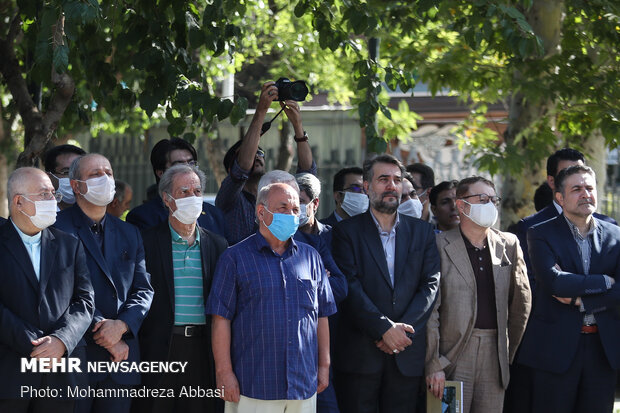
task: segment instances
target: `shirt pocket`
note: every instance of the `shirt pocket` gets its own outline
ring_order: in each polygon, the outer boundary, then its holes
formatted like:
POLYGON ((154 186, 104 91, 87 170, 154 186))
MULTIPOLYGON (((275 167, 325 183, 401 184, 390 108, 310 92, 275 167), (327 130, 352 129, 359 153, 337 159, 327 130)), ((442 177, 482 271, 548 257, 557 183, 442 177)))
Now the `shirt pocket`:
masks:
POLYGON ((314 310, 314 309, 318 308, 317 301, 317 282, 313 280, 309 279, 302 279, 296 278, 296 286, 298 298, 298 301, 301 307, 314 310))

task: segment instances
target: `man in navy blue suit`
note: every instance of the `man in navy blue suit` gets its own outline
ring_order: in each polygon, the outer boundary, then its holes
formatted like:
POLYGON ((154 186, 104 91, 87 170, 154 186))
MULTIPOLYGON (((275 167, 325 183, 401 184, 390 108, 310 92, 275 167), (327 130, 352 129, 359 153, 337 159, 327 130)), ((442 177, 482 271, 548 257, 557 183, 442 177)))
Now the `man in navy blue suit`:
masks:
MULTIPOLYGON (((197 166, 197 153, 195 148, 188 142, 183 139, 177 138, 161 139, 152 149, 150 159, 157 184, 159 184, 160 178, 167 169, 173 165, 182 164, 197 166)), ((126 221, 136 226, 142 231, 160 224, 168 219, 168 211, 161 198, 158 193, 154 198, 132 209, 126 217, 126 221)), ((221 236, 225 236, 224 215, 217 207, 206 202, 203 202, 203 211, 198 220, 199 226, 215 233, 221 236)))
MULTIPOLYGON (((527 230, 531 227, 537 224, 557 216, 562 213, 562 207, 554 199, 554 202, 534 214, 520 220, 517 224, 517 229, 516 233, 522 248, 530 279, 530 284, 533 288, 535 281, 531 271, 530 257, 528 253, 527 230)), ((574 165, 585 165, 585 156, 580 152, 571 148, 564 148, 557 151, 548 158, 546 167, 547 173, 547 181, 552 191, 555 191, 554 177, 562 170, 574 165)), ((593 215, 599 219, 607 221, 617 225, 617 222, 611 218, 601 214, 595 213, 593 215)))
MULTIPOLYGON (((103 155, 90 154, 77 158, 71 165, 69 175, 77 203, 59 214, 56 227, 74 235, 83 242, 86 252, 91 279, 95 294, 95 312, 92 325, 86 335, 88 361, 123 361, 136 362, 140 360, 138 340, 138 331, 150 307, 153 296, 153 290, 150 284, 150 275, 146 272, 143 245, 138 229, 107 213, 106 206, 112 201, 114 194, 114 178, 110 163, 103 155)), ((93 372, 88 374, 91 388, 104 388, 123 389, 140 383, 140 376, 138 372, 122 373, 93 372)), ((76 412, 128 412, 131 402, 130 398, 89 398, 76 402, 76 412)))
POLYGON ((8 194, 11 219, 0 227, 0 259, 2 266, 0 273, 0 404, 0 412, 72 412, 74 401, 67 398, 67 388, 80 384, 79 378, 74 372, 60 373, 20 373, 20 359, 65 359, 69 357, 81 359, 81 368, 85 368, 83 336, 91 322, 94 309, 93 291, 89 278, 84 250, 80 241, 65 233, 54 228, 48 228, 56 219, 57 198, 49 177, 37 168, 19 168, 10 175, 8 182, 8 194), (34 397, 29 393, 21 393, 24 387, 37 390, 49 388, 59 391, 65 398, 44 398, 34 397))
POLYGON ((520 349, 519 362, 533 369, 532 412, 612 412, 617 371, 620 366, 620 319, 617 312, 620 301, 620 285, 616 283, 620 278, 620 227, 594 217, 597 198, 595 175, 591 168, 581 165, 575 165, 560 172, 555 179, 555 200, 563 209, 563 214, 530 228, 528 232, 529 249, 532 266, 537 281, 534 308, 520 349))

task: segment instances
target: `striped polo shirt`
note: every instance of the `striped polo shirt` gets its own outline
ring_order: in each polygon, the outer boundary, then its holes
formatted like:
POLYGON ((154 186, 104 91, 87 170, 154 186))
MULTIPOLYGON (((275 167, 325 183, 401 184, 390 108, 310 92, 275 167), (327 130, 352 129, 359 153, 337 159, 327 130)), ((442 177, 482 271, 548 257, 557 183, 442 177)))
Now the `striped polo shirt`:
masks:
POLYGON ((174 278, 175 304, 174 305, 174 325, 205 324, 205 300, 203 294, 203 282, 200 243, 200 232, 196 230, 196 239, 193 245, 189 246, 187 241, 185 240, 170 226, 172 242, 172 251, 174 278))

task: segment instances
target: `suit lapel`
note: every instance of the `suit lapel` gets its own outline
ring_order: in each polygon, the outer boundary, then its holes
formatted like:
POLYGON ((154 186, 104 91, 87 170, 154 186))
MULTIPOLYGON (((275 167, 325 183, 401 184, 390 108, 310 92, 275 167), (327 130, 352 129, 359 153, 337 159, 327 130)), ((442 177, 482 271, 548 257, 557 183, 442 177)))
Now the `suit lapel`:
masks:
POLYGON ((505 251, 505 245, 492 229, 490 229, 487 236, 487 240, 491 259, 494 283, 497 288, 498 282, 499 271, 502 266, 502 259, 504 255, 505 251))
POLYGON ((40 279, 39 284, 40 286, 41 298, 44 294, 53 268, 55 268, 58 245, 53 234, 48 229, 42 230, 41 247, 41 257, 40 262, 41 266, 40 271, 40 279))
POLYGON ((12 222, 8 221, 3 226, 3 240, 5 243, 5 247, 15 259, 24 272, 28 281, 34 289, 38 292, 40 291, 39 282, 37 279, 32 262, 24 245, 12 222))
POLYGON ((402 219, 402 215, 398 226, 396 229, 395 252, 394 284, 396 285, 397 280, 402 275, 406 265, 408 256, 408 248, 413 237, 413 231, 408 220, 402 219))
POLYGON ((210 272, 210 268, 209 264, 210 260, 209 241, 207 233, 199 227, 197 226, 197 231, 200 231, 200 244, 201 258, 203 281, 203 296, 205 303, 208 297, 211 281, 212 275, 210 272))
POLYGON ((472 290, 476 291, 475 278, 471 263, 468 256, 466 247, 459 229, 459 228, 446 232, 445 241, 446 239, 447 244, 443 249, 452 262, 460 276, 464 279, 467 284, 472 290))
MULTIPOLYGON (((562 258, 568 255, 573 268, 576 268, 578 274, 584 274, 584 270, 580 252, 576 242, 564 215, 559 215, 556 219, 558 230, 557 232, 559 239, 565 239, 570 241, 566 245, 565 250, 566 254, 559 254, 562 258)), ((566 269, 559 263, 558 263, 563 271, 566 269)))
MULTIPOLYGON (((77 229, 77 233, 85 248, 95 261, 105 275, 112 281, 110 272, 101 250, 91 231, 86 215, 81 211, 76 204, 73 211, 74 216, 73 217, 74 225, 77 229)), ((104 233, 104 248, 105 250, 105 245, 112 241, 104 233)))
POLYGON ((158 240, 157 240, 159 255, 158 259, 160 260, 163 273, 162 273, 168 292, 171 306, 171 310, 174 314, 175 303, 173 258, 172 253, 172 242, 171 233, 168 224, 168 220, 166 220, 166 225, 162 225, 158 233, 158 240))
POLYGON ((375 261, 383 276, 390 288, 393 288, 390 277, 386 259, 378 230, 376 225, 369 211, 367 211, 364 216, 366 222, 364 226, 364 235, 365 243, 371 255, 375 261))

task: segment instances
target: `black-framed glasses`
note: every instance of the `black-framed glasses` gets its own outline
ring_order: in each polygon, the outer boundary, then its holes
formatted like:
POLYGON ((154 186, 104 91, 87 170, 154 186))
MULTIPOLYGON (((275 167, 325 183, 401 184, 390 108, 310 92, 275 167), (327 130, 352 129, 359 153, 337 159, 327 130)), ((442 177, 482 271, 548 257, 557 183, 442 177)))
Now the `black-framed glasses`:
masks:
POLYGON ((53 172, 48 172, 58 180, 61 178, 63 178, 68 177, 69 173, 69 168, 63 168, 62 170, 53 172))
POLYGON ((501 197, 497 196, 490 196, 486 194, 475 194, 467 196, 466 196, 459 198, 461 199, 465 199, 478 196, 481 204, 485 204, 489 202, 489 201, 493 203, 493 204, 497 206, 502 201, 501 197))
POLYGON ((342 188, 344 189, 341 191, 339 192, 347 192, 360 193, 364 193, 363 187, 358 185, 353 184, 346 188, 342 188))
POLYGON ((56 202, 60 202, 62 198, 62 194, 61 193, 53 192, 43 192, 39 193, 31 193, 17 194, 25 197, 29 200, 33 202, 29 197, 32 197, 36 196, 40 198, 42 200, 55 200, 56 202))

